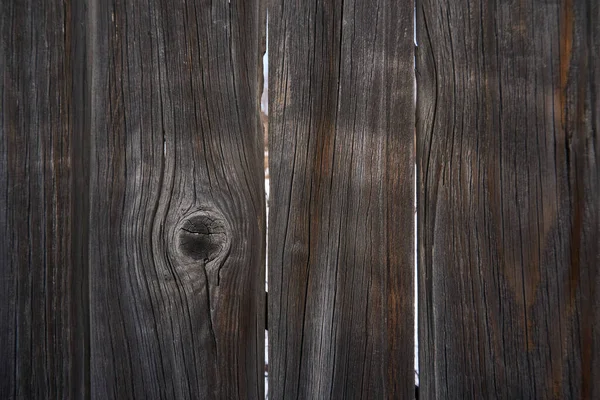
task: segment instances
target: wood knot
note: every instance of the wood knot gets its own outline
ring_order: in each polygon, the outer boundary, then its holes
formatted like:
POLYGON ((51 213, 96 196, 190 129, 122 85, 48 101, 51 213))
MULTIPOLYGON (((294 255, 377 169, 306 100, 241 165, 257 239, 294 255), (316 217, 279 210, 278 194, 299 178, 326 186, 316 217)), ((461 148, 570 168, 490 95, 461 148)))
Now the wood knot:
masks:
POLYGON ((230 228, 228 223, 224 217, 218 213, 210 211, 201 211, 185 218, 180 225, 178 231, 178 246, 180 253, 194 260, 209 262, 215 259, 221 254, 226 252, 229 246, 230 228))

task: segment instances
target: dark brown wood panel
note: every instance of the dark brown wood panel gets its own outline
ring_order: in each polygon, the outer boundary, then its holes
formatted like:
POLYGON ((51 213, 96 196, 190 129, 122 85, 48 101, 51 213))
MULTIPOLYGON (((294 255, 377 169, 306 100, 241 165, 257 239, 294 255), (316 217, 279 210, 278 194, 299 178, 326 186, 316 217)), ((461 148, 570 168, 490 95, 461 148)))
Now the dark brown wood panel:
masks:
POLYGON ((298 399, 409 398, 414 395, 413 351, 413 214, 414 144, 413 1, 359 0, 276 1, 269 1, 269 146, 271 183, 269 217, 269 393, 271 399, 298 399))
POLYGON ((419 229, 419 325, 421 394, 425 399, 506 398, 600 399, 600 261, 599 212, 599 101, 600 8, 595 0, 519 1, 418 0, 417 5, 417 98, 417 137, 419 229))
POLYGON ((171 0, 93 1, 90 10, 90 57, 92 102, 90 174, 91 194, 90 262, 91 340, 91 375, 92 397, 99 399, 126 398, 153 399, 263 399, 264 373, 264 247, 265 242, 263 140, 259 117, 259 84, 263 17, 259 0, 239 1, 171 0))
POLYGON ((83 59, 74 42, 72 20, 80 11, 71 8, 71 1, 20 0, 0 2, 0 314, 0 399, 42 399, 83 398, 87 391, 87 338, 86 267, 75 260, 81 260, 81 252, 72 244, 86 207, 78 195, 87 191, 73 167, 82 160, 75 149, 81 135, 72 129, 78 110, 74 110, 74 69, 80 70, 83 59))

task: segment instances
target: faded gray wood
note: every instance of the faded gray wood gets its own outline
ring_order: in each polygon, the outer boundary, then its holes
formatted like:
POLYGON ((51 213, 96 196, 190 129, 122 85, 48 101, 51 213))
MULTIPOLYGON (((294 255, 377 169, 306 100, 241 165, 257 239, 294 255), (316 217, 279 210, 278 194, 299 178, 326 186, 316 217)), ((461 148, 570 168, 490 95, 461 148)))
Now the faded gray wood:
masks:
POLYGON ((384 0, 306 1, 269 1, 269 147, 271 184, 269 218, 269 396, 274 399, 411 398, 414 394, 413 349, 413 208, 414 150, 413 2, 384 0))
POLYGON ((258 0, 243 1, 119 0, 113 2, 95 1, 89 7, 89 35, 91 79, 90 164, 90 292, 91 396, 96 399, 127 398, 152 399, 263 399, 264 349, 264 202, 263 141, 259 118, 261 43, 263 19, 258 0))
POLYGON ((419 48, 417 59, 417 137, 419 230, 419 324, 421 396, 426 399, 518 399, 525 398, 600 399, 600 321, 599 150, 600 8, 596 1, 516 1, 418 0, 417 5, 417 36, 419 48))
POLYGON ((86 327, 87 315, 85 265, 78 264, 82 253, 74 244, 79 243, 75 236, 85 209, 77 195, 84 187, 79 186, 79 172, 73 167, 81 161, 75 149, 80 139, 79 132, 74 130, 77 94, 72 88, 79 75, 72 72, 80 69, 81 54, 77 52, 79 42, 73 38, 72 18, 76 18, 80 10, 68 1, 0 1, 0 399, 52 399, 84 397, 87 390, 87 359, 86 327))

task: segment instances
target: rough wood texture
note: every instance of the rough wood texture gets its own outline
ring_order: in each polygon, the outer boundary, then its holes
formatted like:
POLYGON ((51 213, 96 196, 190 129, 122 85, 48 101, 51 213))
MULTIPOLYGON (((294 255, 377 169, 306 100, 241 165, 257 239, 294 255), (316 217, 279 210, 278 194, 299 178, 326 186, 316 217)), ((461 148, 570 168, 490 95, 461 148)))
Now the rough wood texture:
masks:
POLYGON ((264 349, 264 201, 263 140, 259 117, 262 12, 258 0, 175 0, 93 1, 89 11, 91 62, 91 215, 90 252, 91 346, 91 389, 93 398, 186 399, 263 399, 264 349))
POLYGON ((417 121, 420 340, 421 396, 426 399, 523 399, 527 398, 600 399, 600 359, 599 192, 599 101, 600 9, 596 0, 518 1, 418 0, 417 7, 417 82, 418 90, 417 121))
POLYGON ((85 266, 74 262, 81 254, 73 245, 73 237, 78 230, 82 209, 76 193, 86 188, 76 186, 79 182, 78 172, 73 170, 79 156, 74 150, 79 134, 73 132, 73 69, 80 67, 72 60, 78 57, 73 40, 71 19, 77 11, 72 9, 69 1, 0 1, 0 302, 0 399, 43 399, 80 398, 85 395, 87 345, 85 331, 87 305, 85 301, 85 266))
POLYGON ((271 179, 269 229, 269 396, 274 399, 298 399, 411 398, 414 394, 413 353, 413 142, 414 138, 413 71, 413 3, 409 1, 375 0, 356 0, 276 1, 269 2, 269 144, 271 179))

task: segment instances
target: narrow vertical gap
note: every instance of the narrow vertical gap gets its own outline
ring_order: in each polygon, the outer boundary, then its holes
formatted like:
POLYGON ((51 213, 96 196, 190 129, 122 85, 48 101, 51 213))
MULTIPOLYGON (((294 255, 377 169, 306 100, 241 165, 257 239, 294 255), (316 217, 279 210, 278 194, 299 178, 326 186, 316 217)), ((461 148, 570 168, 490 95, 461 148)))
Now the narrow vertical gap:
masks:
POLYGON ((419 349, 418 334, 418 276, 417 237, 417 228, 418 213, 417 200, 417 167, 415 162, 414 169, 413 191, 414 195, 414 216, 413 220, 414 244, 413 252, 414 262, 414 287, 413 291, 414 295, 414 360, 415 382, 415 388, 416 398, 418 398, 419 374, 419 356, 418 347, 419 349))
MULTIPOLYGON (((414 349, 415 390, 415 398, 419 399, 419 356, 418 313, 418 257, 417 253, 418 249, 418 229, 417 225, 418 219, 418 207, 417 198, 418 182, 417 175, 418 171, 417 166, 417 138, 416 119, 415 118, 414 143, 413 149, 414 155, 414 174, 413 187, 414 209, 413 228, 414 226, 414 246, 413 250, 414 264, 414 349)), ((416 10, 417 0, 415 0, 413 10, 413 34, 415 50, 415 54, 413 58, 413 71, 416 71, 416 52, 418 47, 417 38, 417 17, 416 10)), ((416 72, 413 75, 413 92, 415 116, 416 117, 417 91, 417 87, 416 72)))
POLYGON ((268 236, 269 204, 270 182, 269 178, 268 125, 268 11, 264 20, 265 26, 265 47, 262 61, 263 79, 263 86, 260 100, 261 114, 261 119, 264 135, 264 161, 265 183, 266 225, 266 229, 265 266, 266 270, 265 275, 265 285, 266 299, 267 303, 265 309, 265 340, 264 344, 265 352, 265 364, 264 368, 265 374, 265 399, 268 399, 268 332, 267 328, 268 314, 268 236))

